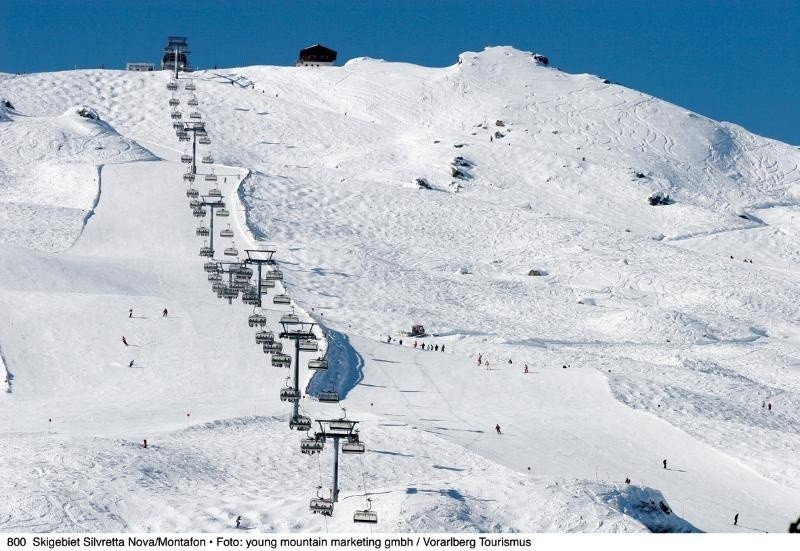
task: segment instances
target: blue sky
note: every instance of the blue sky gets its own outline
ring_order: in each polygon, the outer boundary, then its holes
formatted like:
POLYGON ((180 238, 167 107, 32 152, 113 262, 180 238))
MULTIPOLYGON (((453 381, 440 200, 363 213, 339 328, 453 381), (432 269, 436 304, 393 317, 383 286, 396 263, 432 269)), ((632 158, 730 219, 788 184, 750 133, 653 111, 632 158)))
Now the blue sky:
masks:
POLYGON ((716 119, 737 122, 754 132, 800 145, 800 111, 797 98, 800 79, 800 1, 622 0, 389 1, 307 0, 303 2, 190 0, 166 2, 149 0, 87 1, 0 0, 0 72, 32 72, 94 67, 123 68, 126 61, 158 61, 168 34, 188 36, 192 54, 189 61, 199 67, 262 64, 287 65, 293 63, 299 49, 317 41, 338 50, 340 63, 362 55, 437 67, 451 65, 460 52, 480 50, 487 45, 508 45, 549 55, 552 64, 572 73, 589 72, 657 96, 716 119))

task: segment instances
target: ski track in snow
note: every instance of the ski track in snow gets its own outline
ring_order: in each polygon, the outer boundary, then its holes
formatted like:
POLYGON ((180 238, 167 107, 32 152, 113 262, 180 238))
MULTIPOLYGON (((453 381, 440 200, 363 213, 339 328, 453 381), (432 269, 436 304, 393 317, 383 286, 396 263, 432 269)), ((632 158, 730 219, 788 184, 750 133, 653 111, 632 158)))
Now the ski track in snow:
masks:
MULTIPOLYGON (((781 531, 800 507, 797 361, 799 152, 590 75, 568 75, 532 64, 524 52, 491 47, 443 70, 360 59, 326 70, 256 67, 193 74, 200 111, 209 128, 214 164, 199 168, 214 171, 230 205, 233 240, 215 239, 216 248, 273 245, 297 314, 316 321, 333 369, 312 376, 303 368, 301 410, 314 418, 336 416, 340 409, 314 400, 320 390, 339 389, 350 418, 359 419, 369 454, 342 459, 343 500, 328 521, 306 511, 316 484, 329 485, 330 452, 312 458, 298 454, 300 433, 287 438, 287 407, 277 399, 286 375, 270 364, 244 325, 250 306, 218 302, 209 292, 178 161, 184 151, 171 130, 165 74, 89 71, 27 75, 3 81, 16 108, 0 119, 0 176, 5 184, 0 210, 0 296, 2 361, 14 391, 0 396, 0 468, 13 473, 0 488, 0 531, 225 531, 240 514, 250 529, 289 531, 356 530, 348 518, 370 492, 385 531, 729 531, 734 510, 756 530, 781 531), (437 336, 417 340, 448 347, 443 354, 382 342, 418 321, 437 336), (449 163, 459 154, 471 162, 458 193, 415 189, 411 179, 424 176, 436 190, 452 190, 449 163), (656 190, 671 194, 676 204, 651 208, 645 199, 656 190), (79 103, 96 109, 100 122, 77 117, 79 103), (675 511, 670 517, 652 506, 663 498, 675 511), (491 360, 492 370, 475 366, 478 351, 491 360)), ((287 308, 270 305, 265 309, 272 331, 287 308)))

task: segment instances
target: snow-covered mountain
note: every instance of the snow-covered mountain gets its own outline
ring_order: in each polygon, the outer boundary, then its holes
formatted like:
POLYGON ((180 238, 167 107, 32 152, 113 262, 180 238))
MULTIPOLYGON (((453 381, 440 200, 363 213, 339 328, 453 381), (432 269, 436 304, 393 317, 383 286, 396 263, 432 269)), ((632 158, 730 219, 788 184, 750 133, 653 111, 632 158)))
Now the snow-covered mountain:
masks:
MULTIPOLYGON (((11 474, 0 483, 0 531, 227 530, 238 515, 254 530, 353 531, 352 514, 371 496, 381 531, 783 531, 800 510, 798 273, 800 218, 800 151, 590 75, 572 75, 541 65, 528 53, 501 46, 462 55, 452 67, 432 68, 360 58, 333 68, 255 67, 192 73, 169 93, 169 74, 97 70, 1 77, 0 142, 0 352, 8 391, 0 397, 0 469, 11 474), (330 371, 314 377, 303 367, 303 410, 315 419, 340 416, 339 407, 315 400, 320 390, 339 389, 349 418, 359 420, 367 454, 341 458, 342 498, 330 520, 307 512, 317 486, 330 487, 331 452, 309 457, 298 452, 301 433, 287 429, 288 407, 277 398, 287 372, 271 366, 246 323, 252 307, 218 300, 210 291, 179 160, 188 151, 173 132, 168 99, 179 99, 183 120, 199 111, 212 139, 198 154, 214 156, 199 172, 215 174, 232 216, 215 227, 234 230, 233 240, 216 237, 217 249, 273 246, 294 308, 326 330, 330 371), (401 336, 414 323, 422 323, 432 336, 416 339, 401 336)), ((287 307, 270 305, 265 312, 274 331, 287 307)), ((214 185, 197 176, 201 194, 214 185)))

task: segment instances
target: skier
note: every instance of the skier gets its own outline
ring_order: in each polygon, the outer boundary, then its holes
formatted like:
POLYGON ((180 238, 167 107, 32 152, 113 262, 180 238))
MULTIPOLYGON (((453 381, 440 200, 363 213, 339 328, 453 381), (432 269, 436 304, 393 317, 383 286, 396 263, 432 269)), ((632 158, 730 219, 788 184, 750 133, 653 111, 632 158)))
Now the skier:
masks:
POLYGON ((401 339, 398 341, 400 346, 404 345, 403 344, 403 340, 401 339))
POLYGON ((133 309, 131 307, 129 310, 129 318, 132 318, 133 309))
POLYGON ((416 340, 415 339, 413 347, 416 349, 417 348, 417 344, 418 344, 416 340))
POLYGON ((434 347, 434 351, 438 351, 439 347, 437 343, 434 347))
POLYGON ((490 369, 489 364, 490 366, 488 359, 485 363, 485 367, 487 371, 488 370, 490 369))
POLYGON ((477 364, 479 367, 482 363, 482 355, 480 352, 477 359, 477 364))
POLYGON ((132 368, 134 363, 134 360, 131 360, 129 363, 129 368, 132 368))
POLYGON ((529 373, 529 369, 527 364, 525 364, 524 368, 524 372, 525 374, 529 373))
POLYGON ((240 528, 241 522, 241 516, 237 516, 236 521, 236 528, 240 528))
POLYGON ((734 517, 734 521, 733 525, 736 526, 738 525, 738 521, 739 515, 737 512, 734 517))
POLYGON ((768 403, 767 406, 768 411, 772 412, 771 411, 772 407, 771 403, 768 403))
POLYGON ((513 364, 513 362, 511 358, 509 358, 508 363, 509 364, 513 364))
POLYGON ((122 343, 126 346, 128 346, 127 340, 126 340, 125 336, 122 336, 122 343))
POLYGON ((168 311, 166 307, 165 307, 162 312, 162 317, 167 317, 168 315, 168 311))
POLYGON ((387 337, 387 343, 391 343, 391 337, 389 334, 387 337))
POLYGON ((444 352, 445 346, 446 345, 442 345, 441 347, 441 351, 444 352))
POLYGON ((626 477, 625 482, 625 484, 630 484, 631 482, 630 478, 628 477, 626 477))
POLYGON ((666 469, 667 469, 667 461, 665 458, 663 461, 663 468, 666 469))
POLYGON ((501 432, 501 428, 499 424, 496 424, 495 430, 498 435, 502 434, 501 432))

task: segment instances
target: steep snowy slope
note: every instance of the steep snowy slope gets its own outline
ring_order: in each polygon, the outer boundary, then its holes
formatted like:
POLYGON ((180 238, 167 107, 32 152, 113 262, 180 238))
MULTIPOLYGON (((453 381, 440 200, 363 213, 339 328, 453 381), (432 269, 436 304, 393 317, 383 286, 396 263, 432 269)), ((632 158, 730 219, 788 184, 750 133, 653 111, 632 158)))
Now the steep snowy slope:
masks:
MULTIPOLYGON (((256 67, 195 73, 197 108, 209 128, 215 170, 228 201, 242 199, 231 225, 239 248, 259 240, 276 246, 287 289, 297 304, 333 330, 337 371, 308 387, 312 395, 332 384, 347 394, 348 416, 365 420, 366 468, 383 530, 629 530, 659 527, 615 513, 639 489, 615 489, 627 475, 635 484, 658 489, 679 515, 701 530, 781 530, 800 507, 798 347, 798 183, 799 151, 589 75, 572 75, 537 65, 530 55, 506 47, 461 55, 458 65, 437 69, 358 58, 337 69, 256 67), (563 524, 546 511, 483 508, 528 478, 534 502, 563 500, 553 483, 582 495, 563 524), (414 322, 422 323, 436 336, 418 340, 446 352, 379 343, 414 322), (675 204, 652 207, 647 200, 655 191, 669 194, 675 204), (460 451, 483 466, 478 469, 454 461, 460 451), (736 529, 729 524, 736 511, 749 521, 736 529), (425 178, 433 189, 419 189, 413 179, 425 178), (476 366, 478 352, 491 366, 476 366)), ((177 160, 187 150, 172 131, 168 98, 178 98, 185 119, 192 92, 167 92, 168 74, 78 71, 4 79, 4 93, 30 120, 57 121, 74 105, 90 105, 120 136, 107 160, 76 146, 68 159, 87 157, 87 165, 152 158, 135 143, 169 162, 104 166, 100 199, 76 246, 58 255, 26 249, 61 250, 76 237, 37 209, 22 224, 8 218, 0 262, 0 343, 13 391, 0 398, 0 432, 6 435, 4 459, 57 452, 73 465, 90 435, 104 437, 91 445, 102 469, 165 473, 153 495, 167 504, 185 500, 192 490, 166 490, 188 474, 117 443, 151 436, 175 446, 194 435, 213 471, 208 482, 230 481, 231 500, 195 523, 202 499, 192 500, 178 513, 148 513, 134 503, 86 523, 52 513, 72 499, 51 467, 43 467, 55 501, 42 500, 24 483, 9 494, 8 530, 36 526, 19 519, 44 517, 42 529, 220 529, 245 508, 256 529, 324 530, 322 518, 294 523, 320 479, 316 462, 296 453, 298 434, 282 447, 263 448, 253 433, 277 440, 288 434, 284 424, 250 415, 286 415, 277 395, 284 372, 266 364, 245 323, 250 307, 223 304, 209 293, 177 160), (289 462, 289 474, 256 479, 250 468, 232 473, 224 443, 236 429, 240 461, 289 462), (233 488, 255 482, 284 499, 285 507, 237 494, 233 488), (237 417, 243 419, 178 433, 191 411, 190 423, 237 417), (23 227, 40 228, 38 240, 17 238, 23 227), (130 306, 144 317, 127 319, 130 306), (121 334, 137 347, 122 348, 121 334)), ((68 165, 42 140, 26 141, 22 117, 13 114, 0 132, 12 147, 0 155, 9 188, 62 205, 67 195, 83 210, 97 184, 88 175, 76 178, 85 195, 62 194, 47 178, 29 178, 28 158, 51 159, 59 171, 68 165)), ((121 487, 95 489, 87 508, 151 490, 132 477, 121 487)), ((336 415, 339 410, 306 397, 302 407, 314 417, 336 415)), ((28 481, 22 460, 5 459, 28 481)), ((348 516, 337 513, 331 526, 343 530, 348 516)), ((79 143, 68 134, 52 143, 79 143)), ((352 483, 349 497, 364 492, 352 483)))

